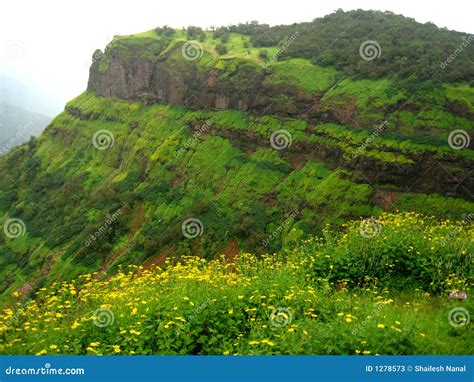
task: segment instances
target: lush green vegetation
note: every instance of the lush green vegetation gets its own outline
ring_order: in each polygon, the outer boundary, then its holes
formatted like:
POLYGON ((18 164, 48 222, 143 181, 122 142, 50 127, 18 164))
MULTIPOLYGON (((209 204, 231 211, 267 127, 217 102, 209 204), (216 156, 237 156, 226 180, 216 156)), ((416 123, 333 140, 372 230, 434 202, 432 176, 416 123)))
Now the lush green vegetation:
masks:
POLYGON ((104 51, 94 51, 90 83, 98 86, 71 101, 40 136, 0 157, 0 308, 7 308, 0 318, 0 353, 12 354, 410 354, 468 354, 473 337, 466 326, 451 327, 447 316, 453 307, 472 308, 472 301, 446 300, 447 292, 472 290, 472 170, 474 163, 472 145, 453 149, 448 137, 454 129, 473 137, 474 93, 467 81, 472 77, 472 45, 445 68, 440 78, 436 66, 456 49, 456 41, 466 36, 384 12, 338 12, 309 23, 270 27, 255 22, 205 30, 193 26, 177 30, 164 26, 139 34, 114 37, 104 51), (380 58, 369 62, 358 56, 361 42, 376 38, 383 49, 380 58), (144 90, 129 89, 112 99, 108 88, 115 79, 144 90), (107 326, 94 325, 97 308, 114 315, 114 323, 107 326), (137 80, 115 75, 112 64, 127 70, 137 64, 137 80), (182 224, 195 218, 197 234, 190 239, 182 224), (7 234, 11 219, 19 219, 19 234, 7 234), (143 81, 141 74, 167 82, 169 86, 143 81), (341 32, 352 27, 350 36, 341 32))
POLYGON ((220 70, 218 78, 231 94, 236 93, 251 97, 256 96, 254 86, 261 76, 265 78, 262 84, 269 87, 268 102, 277 109, 295 113, 301 100, 307 104, 303 110, 309 113, 312 107, 318 111, 316 117, 325 122, 334 122, 352 127, 367 129, 389 121, 384 133, 387 137, 435 146, 445 146, 450 130, 461 129, 473 134, 474 95, 468 82, 472 76, 472 45, 468 45, 444 70, 435 67, 459 47, 452 41, 464 41, 465 34, 438 29, 432 24, 418 24, 413 20, 388 13, 359 11, 339 12, 313 22, 271 28, 254 23, 243 24, 206 31, 196 26, 177 31, 166 27, 128 36, 115 36, 100 59, 100 69, 106 71, 113 57, 132 65, 137 56, 152 61, 170 61, 170 70, 183 77, 205 76, 216 69, 220 70), (359 56, 358 48, 362 41, 373 39, 376 34, 384 54, 376 60, 366 61, 359 56), (200 58, 192 63, 183 58, 181 49, 187 40, 194 44, 200 58), (352 32, 350 38, 342 33, 350 24, 352 32), (310 103, 317 97, 316 108, 310 103), (403 29, 402 35, 392 33, 403 29), (327 34, 341 38, 328 38, 327 34), (403 49, 399 40, 403 39, 403 49))
POLYGON ((271 66, 273 74, 268 80, 278 83, 287 84, 295 84, 300 88, 312 93, 320 91, 325 91, 335 84, 338 73, 334 68, 324 68, 313 65, 306 59, 290 59, 290 60, 278 62, 271 66))
POLYGON ((339 10, 329 15, 311 22, 289 25, 271 26, 254 23, 230 26, 231 31, 250 35, 252 43, 256 46, 266 47, 277 45, 297 34, 297 38, 282 51, 281 58, 307 58, 321 66, 333 66, 352 75, 373 78, 394 75, 405 78, 415 75, 418 80, 457 81, 470 81, 474 73, 474 51, 469 39, 469 34, 440 29, 431 23, 421 24, 412 19, 388 12, 358 10, 346 12, 339 10), (373 61, 360 61, 359 46, 368 40, 376 40, 380 47, 380 57, 373 61), (456 59, 441 67, 451 54, 455 54, 456 59))
MULTIPOLYGON (((384 189, 377 190, 347 170, 330 171, 331 157, 326 165, 308 159, 313 150, 344 150, 348 159, 357 147, 366 141, 367 133, 353 131, 342 126, 329 124, 312 127, 305 121, 273 116, 255 116, 236 110, 189 112, 183 108, 164 105, 149 106, 104 98, 85 93, 68 104, 67 111, 57 117, 42 136, 19 148, 0 160, 0 169, 5 175, 0 181, 0 214, 4 224, 10 217, 25 221, 26 233, 15 240, 0 236, 1 288, 4 295, 27 283, 35 290, 57 278, 69 278, 98 269, 115 269, 120 264, 137 264, 173 254, 198 254, 208 258, 230 250, 230 242, 238 250, 255 252, 278 251, 286 240, 321 234, 326 224, 337 226, 352 218, 375 215, 388 207, 373 197, 384 189), (206 234, 195 240, 186 240, 181 231, 183 220, 194 216, 202 221, 206 234), (271 149, 270 135, 277 130, 285 130, 292 134, 293 145, 282 151, 271 149), (113 147, 97 151, 92 142, 95 132, 106 129, 115 137, 113 147), (84 243, 115 214, 116 218, 101 231, 101 237, 90 245, 84 243), (287 225, 288 214, 296 213, 287 225), (264 244, 272 234, 274 239, 264 244)), ((420 154, 451 158, 467 158, 467 154, 429 146, 380 138, 373 139, 358 155, 365 156, 383 165, 393 162, 410 165, 420 154)), ((459 219, 474 209, 472 203, 457 198, 404 193, 387 208, 400 208, 459 219)))
POLYGON ((438 221, 414 214, 391 215, 385 214, 380 218, 373 237, 362 237, 360 220, 349 224, 342 235, 325 230, 322 238, 310 238, 296 245, 291 244, 279 253, 261 257, 245 254, 230 262, 224 257, 210 261, 192 256, 171 259, 160 268, 148 268, 131 266, 110 277, 96 274, 84 275, 70 282, 59 282, 40 290, 35 299, 6 310, 0 318, 1 354, 236 354, 469 354, 474 333, 462 320, 453 322, 449 317, 450 310, 463 307, 472 310, 473 301, 447 301, 445 294, 472 286, 473 227, 438 221), (438 244, 453 231, 457 233, 444 247, 438 244))

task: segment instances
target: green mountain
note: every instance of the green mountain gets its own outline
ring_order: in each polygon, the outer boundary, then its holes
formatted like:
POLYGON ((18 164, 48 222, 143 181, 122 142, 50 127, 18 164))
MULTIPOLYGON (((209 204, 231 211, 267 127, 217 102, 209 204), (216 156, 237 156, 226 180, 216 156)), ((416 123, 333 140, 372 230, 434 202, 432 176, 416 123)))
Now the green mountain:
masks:
MULTIPOLYGON (((87 91, 70 102, 41 135, 0 158, 0 221, 5 235, 0 235, 0 291, 5 306, 12 303, 12 294, 23 299, 40 291, 39 300, 23 311, 27 317, 64 287, 63 280, 72 280, 73 290, 91 279, 105 280, 92 295, 109 289, 108 274, 119 274, 115 287, 120 284, 121 268, 128 265, 165 266, 165 259, 196 255, 211 261, 222 254, 231 263, 241 251, 256 255, 293 252, 318 258, 323 253, 336 259, 318 267, 299 258, 283 266, 287 272, 302 266, 314 271, 309 279, 304 275, 274 283, 315 283, 328 275, 323 291, 368 286, 368 278, 392 278, 381 286, 443 294, 455 275, 457 289, 472 283, 472 226, 474 175, 473 133, 474 105, 472 46, 462 44, 473 36, 436 27, 386 12, 338 12, 313 22, 277 27, 248 23, 206 31, 193 26, 179 31, 164 27, 131 36, 116 36, 103 51, 94 52, 87 91), (371 242, 387 221, 387 236, 371 242), (420 259, 411 263, 410 251, 420 252, 420 259), (424 219, 412 220, 411 216, 430 215, 425 226, 424 219), (408 231, 418 225, 419 230, 408 240, 408 231), (393 218, 386 213, 408 212, 393 218), (45 288, 52 288, 54 294, 46 296, 45 288)), ((279 349, 277 353, 350 353, 359 349, 339 348, 279 349)), ((65 331, 94 305, 85 296, 74 315, 63 321, 65 331)), ((252 354, 248 348, 204 350, 198 345, 182 352, 195 354, 231 352, 252 354)), ((396 354, 423 351, 423 342, 412 346, 370 350, 396 354)), ((256 275, 251 265, 244 267, 258 283, 264 283, 272 268, 256 275)), ((82 353, 93 338, 82 332, 78 345, 73 352, 82 353)), ((139 281, 174 295, 184 284, 174 289, 145 280, 139 281)), ((151 348, 150 353, 180 353, 168 347, 151 348)), ((452 352, 465 352, 469 338, 452 352)), ((318 313, 327 319, 339 308, 318 313)), ((370 315, 370 298, 362 312, 370 315)), ((159 313, 172 306, 154 306, 159 313)), ((140 352, 145 348, 131 347, 129 351, 140 352)), ((283 287, 280 298, 291 293, 283 287)), ((100 353, 113 352, 112 344, 100 353)), ((219 311, 237 309, 222 305, 219 311)), ((111 304, 94 300, 95 306, 111 304)))

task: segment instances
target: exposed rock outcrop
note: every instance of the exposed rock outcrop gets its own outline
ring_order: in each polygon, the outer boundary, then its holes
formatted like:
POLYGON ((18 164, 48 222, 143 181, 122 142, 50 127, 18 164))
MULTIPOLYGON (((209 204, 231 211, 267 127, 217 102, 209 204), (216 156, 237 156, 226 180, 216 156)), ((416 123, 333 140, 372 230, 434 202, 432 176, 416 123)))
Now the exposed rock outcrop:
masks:
POLYGON ((148 103, 165 103, 175 105, 182 105, 194 109, 226 109, 231 108, 247 111, 258 111, 271 114, 308 115, 314 109, 314 98, 300 91, 290 84, 280 85, 270 84, 264 80, 270 74, 252 62, 241 60, 233 72, 229 74, 226 70, 200 65, 193 61, 175 60, 171 54, 158 60, 152 60, 142 57, 135 60, 125 60, 118 50, 111 49, 105 56, 93 61, 90 70, 88 90, 105 97, 115 97, 128 100, 140 99, 148 103), (282 95, 289 102, 282 102, 282 95))

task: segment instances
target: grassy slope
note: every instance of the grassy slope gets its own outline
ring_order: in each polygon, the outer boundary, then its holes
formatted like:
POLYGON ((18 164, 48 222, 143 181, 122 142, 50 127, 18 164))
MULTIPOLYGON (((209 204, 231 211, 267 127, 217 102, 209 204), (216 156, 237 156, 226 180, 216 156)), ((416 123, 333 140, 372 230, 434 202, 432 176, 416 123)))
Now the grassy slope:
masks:
POLYGON ((0 317, 0 353, 9 354, 334 354, 469 354, 474 332, 466 326, 451 327, 447 315, 452 309, 467 308, 472 310, 472 301, 449 301, 437 293, 466 288, 472 281, 472 243, 469 239, 473 227, 460 227, 448 222, 440 222, 410 213, 399 215, 382 215, 378 234, 369 239, 360 235, 360 221, 350 224, 343 236, 326 231, 324 239, 310 239, 277 254, 260 258, 245 253, 234 263, 227 264, 224 258, 208 261, 193 256, 169 262, 162 268, 129 267, 110 277, 98 279, 96 274, 86 275, 67 283, 57 283, 41 290, 35 300, 14 310, 6 310, 0 317), (444 246, 431 247, 453 231, 457 234, 444 246))
MULTIPOLYGON (((296 142, 306 139, 307 123, 291 119, 280 119, 269 116, 254 118, 240 111, 188 112, 184 108, 159 105, 144 107, 137 103, 95 98, 92 94, 84 94, 69 104, 70 109, 80 110, 81 119, 65 112, 55 119, 45 134, 35 141, 33 149, 24 146, 15 152, 11 162, 4 162, 3 171, 14 163, 16 170, 3 180, 0 209, 5 218, 16 215, 27 223, 26 235, 16 240, 2 239, 1 246, 9 255, 2 258, 2 278, 8 291, 13 290, 28 280, 37 288, 47 281, 33 276, 35 268, 49 269, 47 279, 68 278, 105 266, 113 266, 114 262, 139 263, 162 252, 214 254, 221 252, 228 238, 235 237, 243 250, 277 250, 291 225, 266 249, 262 247, 262 241, 284 222, 287 214, 297 209, 303 211, 294 224, 299 237, 309 233, 318 234, 326 223, 341 224, 348 218, 377 214, 380 209, 372 200, 372 189, 369 185, 352 183, 344 172, 331 172, 322 164, 309 162, 295 169, 287 160, 296 149, 281 153, 270 148, 269 137, 274 130, 285 129, 290 131, 296 142), (198 217, 206 226, 206 236, 191 248, 190 242, 182 238, 181 223, 190 216, 198 217), (122 212, 121 218, 95 246, 85 248, 84 243, 88 236, 101 227, 107 218, 118 210, 122 212), (93 133, 102 129, 108 129, 115 137, 114 147, 100 152, 92 144, 93 133), (257 137, 242 147, 243 140, 227 139, 226 134, 239 134, 244 131, 257 137), (213 127, 204 134, 197 135, 188 126, 199 121, 213 127), (25 150, 34 156, 29 160, 20 153, 25 150), (71 200, 68 196, 72 189, 75 195, 71 200), (30 265, 24 267, 26 257, 30 265)), ((423 195, 406 194, 393 202, 401 209, 427 211, 426 202, 435 203, 438 216, 449 216, 457 219, 473 208, 471 202, 433 195, 421 202, 423 195)), ((334 135, 338 126, 319 126, 317 131, 347 142, 347 130, 342 129, 343 136, 334 135)), ((379 160, 390 160, 382 143, 376 140, 374 150, 367 150, 373 155, 381 146, 379 160)), ((355 146, 365 139, 355 134, 355 146)))

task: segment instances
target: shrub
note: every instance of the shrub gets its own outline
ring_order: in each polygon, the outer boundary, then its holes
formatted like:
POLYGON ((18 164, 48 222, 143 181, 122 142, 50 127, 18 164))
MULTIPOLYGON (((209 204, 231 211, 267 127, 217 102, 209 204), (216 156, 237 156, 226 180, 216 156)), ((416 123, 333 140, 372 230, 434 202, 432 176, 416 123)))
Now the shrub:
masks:
POLYGON ((227 49, 226 45, 222 44, 219 44, 215 46, 215 49, 219 55, 222 55, 227 53, 228 52, 227 49))

